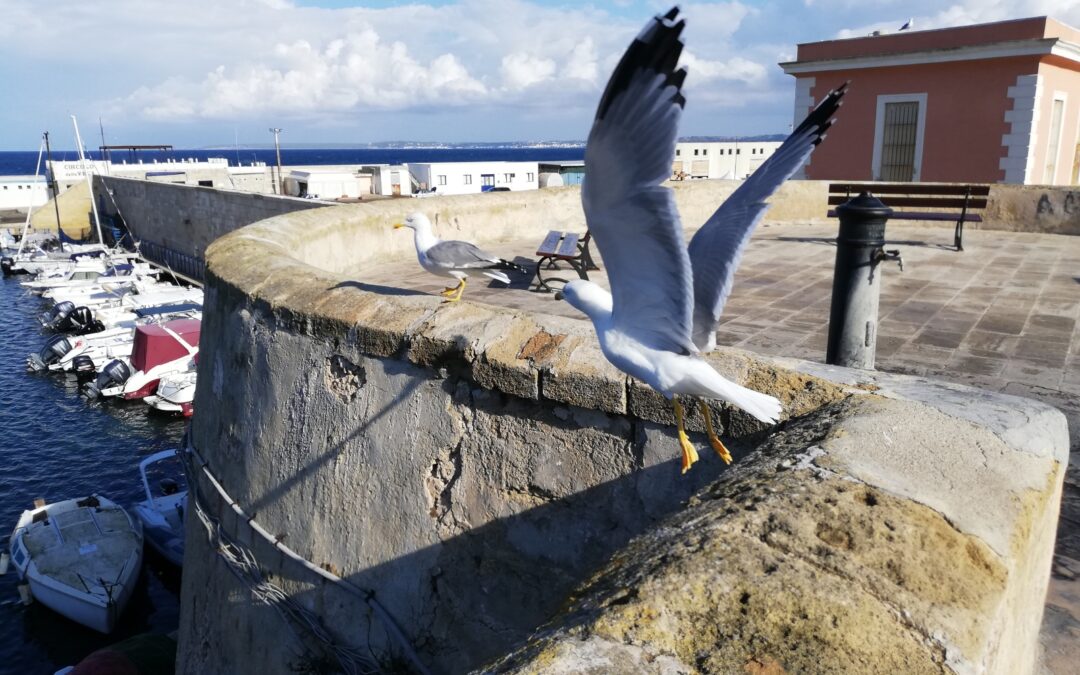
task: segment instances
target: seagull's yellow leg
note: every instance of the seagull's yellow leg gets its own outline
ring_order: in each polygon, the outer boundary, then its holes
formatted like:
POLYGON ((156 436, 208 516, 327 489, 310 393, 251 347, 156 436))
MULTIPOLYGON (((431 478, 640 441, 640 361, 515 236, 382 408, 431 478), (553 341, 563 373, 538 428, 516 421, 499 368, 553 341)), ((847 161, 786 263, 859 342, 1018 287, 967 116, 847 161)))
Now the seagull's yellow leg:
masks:
POLYGON ((458 286, 454 290, 456 291, 456 295, 448 295, 446 302, 455 302, 459 301, 465 289, 466 279, 462 277, 459 281, 458 286))
POLYGON ((685 474, 692 464, 699 459, 696 450, 690 442, 685 431, 684 422, 684 413, 683 408, 677 399, 673 397, 673 402, 677 425, 678 438, 682 451, 682 467, 681 472, 685 474))
MULTIPOLYGON (((447 297, 455 293, 458 289, 458 285, 453 287, 447 287, 440 291, 440 295, 447 297)), ((459 284, 460 286, 460 281, 459 284)))
POLYGON ((709 440, 713 448, 725 463, 730 465, 733 460, 730 453, 715 433, 712 425, 710 408, 700 399, 697 399, 700 411, 702 412, 705 422, 706 429, 709 440))

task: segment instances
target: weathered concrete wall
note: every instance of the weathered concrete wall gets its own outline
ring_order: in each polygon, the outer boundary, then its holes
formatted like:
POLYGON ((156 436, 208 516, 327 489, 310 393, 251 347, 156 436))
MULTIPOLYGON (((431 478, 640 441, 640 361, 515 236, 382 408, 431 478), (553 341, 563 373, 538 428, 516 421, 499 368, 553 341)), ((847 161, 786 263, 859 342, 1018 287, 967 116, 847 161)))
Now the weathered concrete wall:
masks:
MULTIPOLYGON (((733 350, 711 358, 725 376, 782 398, 790 427, 683 509, 687 500, 720 476, 720 461, 708 457, 680 478, 670 410, 659 396, 622 376, 604 361, 587 323, 467 303, 441 305, 437 298, 363 283, 365 263, 413 253, 411 239, 389 226, 421 203, 400 200, 287 214, 235 232, 208 248, 207 297, 193 439, 227 490, 258 522, 308 559, 375 593, 436 672, 462 672, 504 653, 557 613, 574 589, 614 557, 613 567, 581 591, 587 600, 609 577, 613 588, 640 581, 635 594, 607 604, 663 619, 623 621, 601 636, 606 654, 632 643, 638 670, 665 663, 710 672, 739 672, 752 652, 734 647, 700 659, 704 646, 738 641, 793 669, 865 670, 906 663, 916 670, 1031 672, 1068 444, 1063 415, 1037 403, 901 378, 874 383, 871 375, 771 362, 733 350), (770 590, 742 615, 738 592, 743 578, 770 590), (878 641, 856 648, 841 627, 862 623, 878 641), (777 542, 752 548, 754 528, 771 528, 777 542), (869 515, 867 493, 884 506, 869 515), (776 559, 785 572, 769 572, 766 559, 776 559)), ((271 672, 319 665, 270 609, 256 604, 208 547, 205 532, 193 517, 187 531, 179 671, 184 672, 271 672)), ((577 190, 566 189, 427 200, 421 205, 445 227, 478 241, 525 236, 581 222, 577 190)), ((212 499, 209 507, 230 534, 250 544, 272 580, 318 614, 338 642, 386 653, 387 638, 362 601, 289 562, 212 499)), ((718 416, 740 459, 762 440, 760 424, 725 408, 718 416)), ((678 186, 677 198, 690 223, 714 204, 722 182, 678 186)), ((542 670, 553 649, 567 649, 561 623, 511 663, 526 670, 542 670)), ((576 604, 569 623, 588 629, 607 615, 576 604)))
POLYGON ((522 673, 691 672, 742 672, 1032 673, 1054 535, 1051 527, 1060 495, 1051 485, 1065 461, 1059 449, 1067 432, 1060 414, 1027 400, 979 395, 967 389, 897 376, 848 372, 812 364, 789 363, 792 367, 874 388, 874 394, 854 396, 789 424, 659 527, 636 539, 576 593, 570 607, 516 652, 485 670, 522 673))
POLYGON ((161 183, 151 181, 101 176, 94 176, 94 191, 103 214, 114 214, 118 211, 137 238, 155 243, 183 254, 201 258, 209 244, 218 238, 251 223, 277 215, 326 206, 308 200, 196 186, 161 183), (112 196, 102 192, 107 187, 112 196))
POLYGON ((983 214, 986 221, 983 226, 989 229, 1001 229, 1017 231, 1080 235, 1080 186, 1041 186, 995 185, 991 189, 987 210, 983 214))

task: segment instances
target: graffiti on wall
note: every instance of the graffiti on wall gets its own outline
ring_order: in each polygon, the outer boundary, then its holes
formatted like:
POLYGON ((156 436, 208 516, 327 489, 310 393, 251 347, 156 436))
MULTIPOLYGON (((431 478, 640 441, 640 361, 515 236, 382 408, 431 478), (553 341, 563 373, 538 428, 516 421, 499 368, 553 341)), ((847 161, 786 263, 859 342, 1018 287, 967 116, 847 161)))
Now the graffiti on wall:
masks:
POLYGON ((1043 193, 1038 202, 1036 212, 1038 216, 1072 216, 1080 214, 1080 192, 1074 191, 1067 192, 1051 192, 1043 193))

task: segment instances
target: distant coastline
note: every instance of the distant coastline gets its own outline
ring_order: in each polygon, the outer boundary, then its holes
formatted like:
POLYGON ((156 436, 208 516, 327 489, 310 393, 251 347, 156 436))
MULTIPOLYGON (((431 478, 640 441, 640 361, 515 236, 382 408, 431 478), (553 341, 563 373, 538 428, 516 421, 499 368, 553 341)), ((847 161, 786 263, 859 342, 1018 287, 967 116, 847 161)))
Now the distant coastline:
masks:
MULTIPOLYGON (((282 163, 287 166, 390 164, 437 162, 514 161, 570 161, 584 159, 584 143, 570 142, 434 144, 416 143, 357 145, 353 147, 332 146, 303 148, 282 145, 282 163)), ((163 162, 171 160, 225 158, 231 166, 248 165, 254 162, 276 163, 274 147, 250 146, 217 146, 219 147, 137 153, 112 152, 112 162, 163 162)), ((34 175, 37 151, 0 151, 0 175, 34 175)), ((74 150, 59 151, 53 150, 53 159, 57 161, 72 161, 78 159, 74 150)), ((102 159, 97 150, 88 153, 88 158, 102 159)))

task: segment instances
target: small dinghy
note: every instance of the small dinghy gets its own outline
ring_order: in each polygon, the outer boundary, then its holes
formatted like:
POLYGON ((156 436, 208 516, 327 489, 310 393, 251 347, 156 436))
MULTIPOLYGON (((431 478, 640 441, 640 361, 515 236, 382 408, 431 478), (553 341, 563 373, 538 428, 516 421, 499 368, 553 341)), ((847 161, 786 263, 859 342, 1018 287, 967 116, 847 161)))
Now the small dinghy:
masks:
POLYGON ((22 513, 10 541, 11 557, 21 579, 26 581, 35 600, 76 622, 103 633, 111 632, 131 595, 141 567, 143 538, 141 525, 116 503, 98 494, 81 499, 72 499, 36 507, 22 513))
POLYGON ((152 454, 140 462, 139 470, 146 499, 135 504, 134 513, 141 523, 146 540, 152 547, 172 564, 182 567, 184 547, 184 513, 187 502, 187 492, 182 469, 174 448, 152 454), (151 488, 152 481, 157 489, 151 488))

